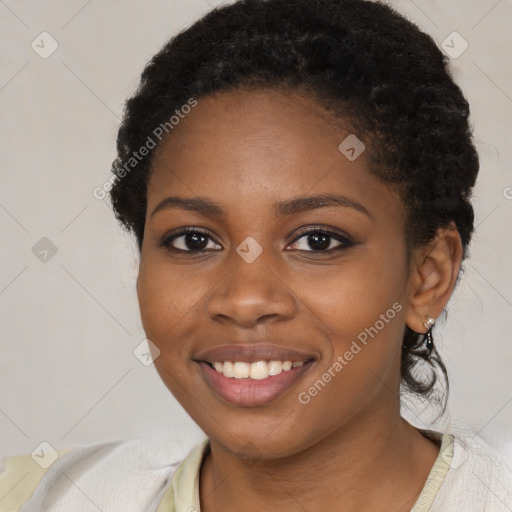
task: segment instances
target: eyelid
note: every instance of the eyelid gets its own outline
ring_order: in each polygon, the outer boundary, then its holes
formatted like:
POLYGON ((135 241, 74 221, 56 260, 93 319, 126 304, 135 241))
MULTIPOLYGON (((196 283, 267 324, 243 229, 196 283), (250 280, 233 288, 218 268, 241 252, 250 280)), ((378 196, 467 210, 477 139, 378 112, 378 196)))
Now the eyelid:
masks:
POLYGON ((352 237, 347 233, 342 230, 325 226, 319 225, 311 225, 299 230, 294 239, 291 243, 294 243, 305 235, 312 233, 320 232, 331 236, 341 238, 345 243, 350 244, 355 244, 356 243, 352 237))
MULTIPOLYGON (((296 234, 295 237, 287 246, 292 245, 305 236, 312 233, 323 233, 337 240, 341 245, 337 247, 321 251, 317 251, 313 250, 309 251, 298 250, 298 252, 309 252, 321 254, 322 253, 328 254, 334 252, 338 249, 347 248, 351 247, 357 244, 352 237, 342 230, 320 225, 311 225, 300 229, 296 234)), ((207 229, 199 228, 195 226, 186 226, 178 228, 169 232, 164 235, 159 244, 160 247, 168 248, 171 251, 184 253, 197 254, 215 251, 219 251, 219 249, 211 249, 185 250, 172 247, 171 243, 176 239, 186 235, 196 233, 204 236, 208 238, 216 244, 222 246, 211 234, 207 229)))
POLYGON ((212 251, 205 249, 193 251, 186 251, 172 247, 171 242, 180 237, 189 234, 199 234, 209 238, 212 241, 218 245, 223 246, 216 239, 209 231, 205 229, 192 226, 185 226, 172 230, 164 235, 159 243, 159 247, 166 247, 173 251, 187 253, 185 252, 194 253, 207 252, 212 251))

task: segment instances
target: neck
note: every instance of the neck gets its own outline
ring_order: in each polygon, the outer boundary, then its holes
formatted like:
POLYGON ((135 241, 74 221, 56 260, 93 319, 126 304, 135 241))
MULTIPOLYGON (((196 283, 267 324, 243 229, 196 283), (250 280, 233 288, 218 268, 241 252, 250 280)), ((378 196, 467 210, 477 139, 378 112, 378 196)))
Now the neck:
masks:
POLYGON ((221 446, 211 440, 211 451, 203 465, 200 481, 201 510, 205 512, 244 510, 267 510, 296 511, 299 503, 305 510, 337 510, 342 502, 345 511, 368 510, 376 511, 411 510, 421 491, 440 449, 399 416, 399 411, 391 415, 387 409, 386 414, 376 415, 374 411, 371 418, 360 418, 341 428, 314 446, 295 455, 277 460, 249 461, 236 458, 221 446))

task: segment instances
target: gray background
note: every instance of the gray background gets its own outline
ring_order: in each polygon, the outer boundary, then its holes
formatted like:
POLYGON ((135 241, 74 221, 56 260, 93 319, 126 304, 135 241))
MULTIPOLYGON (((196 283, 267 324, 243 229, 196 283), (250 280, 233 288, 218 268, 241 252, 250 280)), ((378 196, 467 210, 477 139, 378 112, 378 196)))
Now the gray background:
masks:
MULTIPOLYGON (((108 180, 110 165, 115 156, 115 139, 124 100, 133 92, 144 65, 166 40, 221 2, 201 0, 135 1, 107 0, 42 1, 0 0, 0 34, 2 57, 0 69, 1 171, 0 215, 2 258, 0 269, 1 344, 0 369, 0 451, 4 456, 31 452, 44 440, 57 449, 169 430, 190 447, 203 436, 163 385, 152 365, 146 367, 132 352, 146 338, 140 324, 135 292, 137 253, 133 240, 118 227, 106 203, 93 197, 93 189, 108 180), (44 60, 31 46, 33 41, 40 52, 51 49, 49 36, 41 42, 43 30, 59 43, 56 51, 44 60)), ((477 230, 464 276, 449 305, 448 322, 438 330, 436 339, 444 354, 451 380, 450 416, 447 421, 465 421, 496 445, 512 440, 512 347, 511 340, 512 286, 510 225, 512 204, 511 145, 512 86, 509 54, 511 46, 512 6, 511 0, 400 0, 392 3, 441 44, 458 53, 465 43, 451 32, 457 31, 470 46, 452 61, 453 73, 471 103, 476 143, 481 159, 481 172, 474 200, 477 230)), ((413 403, 403 413, 422 426, 422 404, 413 403)))

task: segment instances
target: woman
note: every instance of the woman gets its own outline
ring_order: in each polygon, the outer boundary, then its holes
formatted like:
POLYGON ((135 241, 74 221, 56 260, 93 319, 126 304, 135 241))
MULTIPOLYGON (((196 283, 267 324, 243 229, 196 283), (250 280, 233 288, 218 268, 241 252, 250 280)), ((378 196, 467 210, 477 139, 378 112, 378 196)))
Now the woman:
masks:
MULTIPOLYGON (((246 0, 215 10, 170 41, 146 66, 138 91, 128 102, 119 135, 112 200, 116 217, 135 234, 141 254, 137 288, 142 321, 160 378, 208 437, 183 460, 173 460, 164 441, 145 439, 70 450, 22 488, 15 510, 127 510, 227 512, 234 510, 504 511, 512 509, 512 471, 501 457, 478 438, 415 428, 400 416, 400 388, 432 400, 441 375, 447 393, 446 370, 436 350, 432 330, 453 292, 473 231, 473 210, 469 199, 478 173, 478 158, 470 136, 468 104, 447 70, 447 63, 431 38, 384 4, 358 0, 246 0)), ((23 469, 22 459, 9 461, 4 478, 5 489, 23 469)))

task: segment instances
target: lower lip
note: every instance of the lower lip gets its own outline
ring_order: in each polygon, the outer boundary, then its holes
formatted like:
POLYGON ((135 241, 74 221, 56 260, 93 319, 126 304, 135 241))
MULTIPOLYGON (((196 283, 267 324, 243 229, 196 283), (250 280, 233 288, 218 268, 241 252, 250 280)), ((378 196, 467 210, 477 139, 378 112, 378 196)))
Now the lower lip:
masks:
POLYGON ((243 407, 255 407, 267 404, 277 399, 301 379, 305 372, 307 372, 314 362, 311 360, 298 367, 282 372, 278 375, 272 376, 259 380, 247 378, 239 379, 227 377, 220 373, 204 362, 199 363, 203 375, 209 385, 218 395, 231 404, 243 407))

